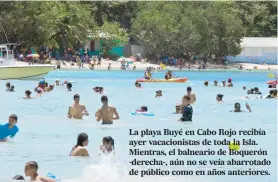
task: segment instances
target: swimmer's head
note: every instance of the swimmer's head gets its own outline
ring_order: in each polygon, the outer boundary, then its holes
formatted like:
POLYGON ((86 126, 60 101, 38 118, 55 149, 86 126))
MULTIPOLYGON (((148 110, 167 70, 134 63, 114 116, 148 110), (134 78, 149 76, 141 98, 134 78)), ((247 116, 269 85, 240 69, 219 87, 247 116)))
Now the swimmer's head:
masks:
POLYGON ((268 88, 273 88, 273 85, 268 85, 268 88))
POLYGON ((187 87, 187 93, 191 93, 192 89, 191 87, 187 87))
POLYGON ((230 77, 228 80, 228 83, 231 83, 232 81, 232 79, 230 77))
POLYGON ((142 106, 141 109, 142 112, 147 112, 148 110, 147 106, 142 106))
POLYGON ((11 86, 10 90, 13 91, 14 91, 14 87, 15 89, 14 85, 11 85, 11 86))
POLYGON ((216 80, 214 80, 214 86, 217 86, 218 85, 218 81, 216 80))
POLYGON ((67 86, 66 86, 69 91, 72 87, 72 83, 67 83, 67 86))
POLYGON ((204 84, 206 86, 208 86, 209 82, 207 81, 205 81, 204 84))
POLYGON ((7 88, 10 88, 11 85, 10 82, 7 82, 6 85, 7 88))
POLYGON ((49 89, 52 90, 54 89, 54 85, 50 84, 52 85, 49 85, 49 89))
POLYGON ((135 82, 135 86, 138 86, 140 84, 137 82, 135 82))
POLYGON ((75 102, 79 102, 80 100, 80 95, 79 94, 75 94, 73 98, 75 102))
POLYGON ((217 94, 216 99, 218 101, 222 101, 223 95, 221 94, 217 94))
POLYGON ((24 177, 20 175, 17 175, 13 177, 13 180, 18 180, 25 181, 24 177))
POLYGON ((30 90, 26 90, 25 93, 26 96, 30 96, 32 92, 30 90))
POLYGON ((104 103, 108 103, 108 97, 105 95, 104 94, 101 98, 101 102, 104 103))
POLYGON ((243 90, 246 90, 246 86, 243 86, 243 90))
POLYGON ((45 87, 48 87, 48 82, 45 82, 45 87))
POLYGON ((255 87, 254 90, 255 92, 259 91, 258 87, 255 87))
POLYGON ((222 80, 222 84, 226 84, 226 81, 224 80, 222 80))
POLYGON ((107 150, 107 151, 111 151, 114 150, 115 146, 114 148, 114 139, 110 136, 106 136, 108 137, 104 137, 102 141, 103 145, 107 150))
POLYGON ((235 103, 234 107, 235 111, 240 111, 241 108, 240 103, 235 103))
POLYGON ((88 139, 88 135, 85 133, 81 133, 78 135, 76 147, 79 146, 83 146, 83 147, 88 145, 89 140, 88 139))
POLYGON ((277 97, 277 89, 274 89, 273 96, 276 97, 277 97))
POLYGON ((62 83, 65 84, 70 83, 66 80, 62 83))
POLYGON ((12 127, 13 126, 17 123, 18 118, 17 115, 13 114, 12 113, 9 117, 9 123, 12 127))
POLYGON ((25 168, 25 175, 28 176, 33 176, 37 174, 38 168, 38 164, 34 161, 30 161, 26 163, 25 168))
POLYGON ((58 85, 59 85, 60 81, 59 79, 56 79, 55 84, 58 85))
POLYGON ((104 87, 99 87, 99 92, 102 93, 104 89, 102 88, 104 87))

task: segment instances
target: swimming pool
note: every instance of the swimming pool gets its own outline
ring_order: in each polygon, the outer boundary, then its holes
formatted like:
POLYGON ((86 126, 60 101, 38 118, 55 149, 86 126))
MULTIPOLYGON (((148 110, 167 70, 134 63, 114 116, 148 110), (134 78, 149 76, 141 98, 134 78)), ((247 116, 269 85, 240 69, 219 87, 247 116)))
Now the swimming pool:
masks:
MULTIPOLYGON (((242 97, 246 95, 242 88, 243 84, 249 88, 258 86, 265 96, 269 90, 265 82, 269 79, 266 72, 177 72, 176 75, 182 77, 187 76, 190 80, 186 83, 142 83, 143 89, 134 89, 135 80, 142 77, 143 72, 138 71, 134 72, 116 71, 107 72, 101 71, 52 71, 46 78, 49 83, 54 83, 55 79, 75 81, 72 92, 67 92, 65 87, 55 87, 54 92, 45 94, 40 98, 32 100, 25 100, 21 99, 26 89, 33 89, 38 81, 24 81, 14 80, 10 81, 15 87, 15 93, 5 92, 4 81, 0 82, 2 86, 0 90, 2 111, 0 117, 1 123, 6 122, 11 113, 17 114, 19 118, 18 123, 20 130, 14 142, 0 144, 0 181, 7 181, 17 174, 24 175, 24 166, 27 161, 34 160, 38 162, 40 174, 45 175, 50 171, 60 178, 73 180, 81 176, 84 181, 119 181, 123 182, 131 180, 125 167, 130 167, 129 163, 134 157, 128 155, 129 151, 128 140, 140 138, 135 136, 129 136, 129 129, 161 129, 165 128, 180 129, 211 128, 209 129, 228 128, 237 129, 260 128, 267 130, 267 136, 263 137, 252 136, 248 137, 256 140, 261 148, 268 149, 269 155, 255 157, 259 159, 269 158, 272 162, 272 166, 267 168, 272 175, 265 177, 256 176, 252 177, 248 176, 233 177, 229 176, 218 177, 182 176, 172 179, 172 181, 203 181, 228 182, 236 180, 240 182, 258 181, 271 182, 276 181, 276 151, 277 141, 276 137, 277 105, 277 100, 259 99, 249 99, 248 101, 253 111, 252 113, 230 113, 235 102, 240 102, 243 107, 246 101, 242 97), (93 93, 92 87, 99 86, 104 87, 104 94, 108 96, 109 103, 116 106, 121 119, 110 127, 103 127, 94 120, 94 112, 101 106, 100 99, 101 95, 93 93), (174 106, 179 103, 189 84, 197 97, 197 103, 193 105, 194 112, 192 124, 184 124, 176 122, 180 115, 171 114, 174 110, 174 106), (99 162, 99 153, 98 149, 104 136, 112 136, 115 140, 116 154, 115 159, 117 164, 109 167, 99 162), (76 136, 82 132, 86 132, 89 136, 89 144, 88 149, 92 158, 88 160, 80 158, 69 157, 70 150, 76 142, 76 136), (73 96, 76 92, 81 95, 81 103, 86 105, 90 115, 81 121, 66 119, 68 106, 73 103, 73 96), (214 86, 204 87, 203 83, 206 79, 211 86, 214 80, 226 80, 232 77, 234 88, 212 87, 214 86), (155 113, 155 117, 133 116, 129 114, 142 105, 146 105, 151 112, 155 113), (217 104, 215 98, 218 93, 223 94, 224 104, 217 104), (155 90, 163 90, 163 97, 155 99, 155 90), (91 171, 83 171, 90 166, 91 171)), ((154 181, 170 181, 170 179, 155 176, 148 178, 143 178, 136 180, 132 177, 132 181, 154 181)), ((194 157, 190 159, 217 159, 220 157, 202 156, 194 157)), ((153 75, 154 78, 163 78, 164 72, 158 72, 153 75)), ((187 139, 204 139, 199 136, 186 136, 187 139)), ((207 139, 220 139, 225 138, 218 136, 208 136, 207 139)), ((186 157, 170 157, 174 159, 179 158, 186 160, 186 157)), ((156 139, 166 139, 169 137, 160 137, 156 139)), ((226 155, 223 159, 232 158, 226 155)), ((150 159, 159 157, 148 156, 150 159)), ((256 158, 253 156, 244 158, 256 158)), ((143 155, 137 158, 144 158, 143 155)))

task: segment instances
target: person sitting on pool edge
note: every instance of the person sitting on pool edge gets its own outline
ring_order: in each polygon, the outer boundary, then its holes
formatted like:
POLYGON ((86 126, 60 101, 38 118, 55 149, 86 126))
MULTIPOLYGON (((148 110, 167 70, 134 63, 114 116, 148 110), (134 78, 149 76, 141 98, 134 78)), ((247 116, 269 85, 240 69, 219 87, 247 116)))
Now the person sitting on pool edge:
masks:
POLYGON ((70 83, 67 83, 66 87, 67 89, 67 91, 72 91, 72 83, 68 82, 70 83))
MULTIPOLYGON (((241 109, 240 103, 235 103, 234 108, 235 109, 229 112, 246 112, 242 110, 241 109)), ((250 107, 246 102, 246 109, 250 112, 252 112, 250 107)))
POLYGON ((68 118, 81 119, 83 118, 83 114, 84 115, 88 116, 89 114, 86 109, 85 105, 83 105, 79 103, 80 101, 80 96, 79 94, 75 94, 73 98, 74 99, 74 103, 73 105, 69 107, 68 114, 68 118))
POLYGON ((188 102, 188 104, 184 107, 182 112, 182 116, 179 121, 183 121, 181 122, 188 121, 192 121, 193 109, 191 105, 190 104, 190 98, 189 96, 185 96, 185 98, 188 102))
POLYGON ((221 94, 217 94, 216 99, 218 103, 223 103, 223 99, 222 101, 223 95, 221 94))
POLYGON ((104 153, 110 153, 115 149, 114 144, 114 139, 110 136, 106 136, 108 137, 104 137, 102 141, 102 145, 100 146, 100 150, 104 153))
POLYGON ((162 90, 158 90, 157 89, 155 98, 160 97, 162 97, 162 90))
POLYGON ((148 110, 147 106, 141 106, 140 109, 137 109, 136 112, 147 112, 148 110))
POLYGON ((140 83, 139 82, 135 82, 135 87, 138 88, 142 88, 140 83))
POLYGON ((8 123, 4 124, 1 124, 0 127, 0 141, 2 141, 6 142, 8 137, 13 138, 14 138, 17 133, 19 130, 17 126, 16 125, 18 118, 15 114, 11 114, 9 117, 9 119, 8 123))
POLYGON ((77 143, 72 149, 70 153, 70 156, 89 156, 89 154, 86 148, 84 147, 88 146, 88 141, 89 143, 88 136, 86 133, 80 133, 77 138, 77 143))
POLYGON ((98 121, 102 120, 102 124, 113 124, 113 120, 118 120, 120 118, 118 113, 116 109, 116 107, 108 105, 108 97, 104 95, 101 97, 101 101, 103 105, 101 108, 99 108, 95 114, 96 121, 98 121), (114 116, 115 114, 115 118, 114 116))
POLYGON ((27 177, 31 177, 31 180, 29 181, 33 181, 50 182, 55 182, 55 180, 47 177, 41 176, 38 174, 38 164, 34 161, 30 161, 26 163, 25 168, 25 174, 27 177))
POLYGON ((26 90, 25 93, 25 97, 22 98, 25 99, 33 99, 33 97, 31 97, 31 93, 33 93, 29 90, 26 90))

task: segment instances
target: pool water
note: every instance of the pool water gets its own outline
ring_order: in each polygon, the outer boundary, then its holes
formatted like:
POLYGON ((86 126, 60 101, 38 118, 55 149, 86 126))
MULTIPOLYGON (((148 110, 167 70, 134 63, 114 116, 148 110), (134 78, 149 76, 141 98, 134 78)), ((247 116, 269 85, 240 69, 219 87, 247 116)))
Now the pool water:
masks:
MULTIPOLYGON (((256 99, 255 96, 247 100, 243 97, 247 94, 242 88, 245 84, 246 88, 259 87, 264 96, 269 92, 266 83, 269 79, 266 72, 177 72, 176 76, 189 78, 188 83, 142 83, 143 89, 134 89, 135 80, 142 77, 143 72, 138 71, 134 72, 116 71, 107 72, 101 71, 53 71, 46 76, 48 83, 54 83, 55 79, 74 81, 72 92, 67 92, 65 87, 55 87, 53 93, 46 93, 42 97, 31 100, 22 100, 25 89, 33 89, 37 85, 38 81, 9 80, 15 87, 15 93, 5 92, 5 82, 1 80, 1 113, 0 118, 2 123, 6 122, 10 114, 14 113, 18 115, 18 126, 20 130, 14 141, 6 143, 0 143, 0 181, 6 181, 18 174, 24 175, 24 166, 27 161, 33 160, 39 163, 39 174, 44 175, 51 172, 64 181, 95 181, 112 182, 143 181, 199 181, 232 182, 230 181, 245 182, 254 181, 272 182, 276 181, 276 157, 277 135, 276 131, 277 111, 277 99, 256 99), (230 129, 240 129, 261 128, 267 132, 267 136, 246 136, 247 139, 251 138, 258 142, 258 146, 242 146, 241 150, 261 148, 269 151, 267 156, 246 156, 244 159, 267 159, 272 161, 272 166, 249 167, 253 169, 266 169, 272 174, 268 176, 182 176, 175 177, 153 176, 142 178, 136 178, 128 176, 128 171, 131 166, 128 162, 134 159, 134 156, 129 156, 129 140, 141 138, 137 136, 129 136, 130 128, 135 129, 190 129, 207 128, 216 130, 220 128, 230 129), (110 104, 116 106, 121 118, 111 127, 102 126, 95 121, 94 114, 101 105, 100 99, 101 95, 93 92, 92 88, 96 86, 104 86, 104 94, 108 96, 110 104), (180 116, 173 114, 176 104, 181 102, 181 98, 185 94, 187 86, 191 86, 197 98, 197 102, 193 106, 193 123, 184 124, 177 121, 180 116), (67 118, 68 106, 73 103, 73 96, 77 92, 81 97, 81 103, 85 104, 90 115, 82 120, 71 120, 67 118), (69 156, 71 149, 76 142, 77 135, 82 132, 89 134, 89 142, 88 151, 92 157, 87 159, 69 156), (112 136, 115 140, 115 156, 112 161, 100 156, 99 147, 104 136, 112 136), (155 117, 134 116, 129 114, 143 105, 148 106, 149 111, 155 113, 155 117), (235 102, 240 102, 244 110, 246 101, 251 105, 252 113, 233 113, 228 111, 233 109, 235 102), (232 77, 234 88, 212 87, 213 80, 226 80, 232 77), (222 104, 217 104, 215 98, 219 92, 224 95, 222 104), (163 97, 155 98, 155 90, 163 90, 163 97), (210 87, 202 86, 205 80, 209 81, 210 87)), ((242 159, 240 156, 226 156, 222 157, 216 156, 139 156, 138 159, 161 159, 166 160, 179 158, 183 160, 212 160, 220 158, 225 160, 230 159, 242 159)), ((238 166, 208 166, 203 167, 197 166, 179 166, 180 169, 230 169, 249 168, 238 166)), ((222 136, 183 136, 174 139, 184 138, 197 140, 208 139, 223 139, 228 137, 222 136)), ((211 150, 223 148, 227 146, 213 146, 209 147, 199 146, 189 148, 204 149, 210 148, 211 150)), ((164 72, 158 72, 153 75, 154 78, 164 78, 164 72)), ((170 139, 168 136, 159 136, 153 139, 170 139)), ((179 147, 167 146, 166 150, 179 147)), ((154 149, 154 147, 146 146, 144 148, 154 149)), ((149 135, 143 139, 152 139, 149 135)), ((233 137, 238 140, 244 137, 233 137)), ((186 146, 179 148, 186 150, 186 146)), ((145 170, 150 166, 143 166, 145 170)))

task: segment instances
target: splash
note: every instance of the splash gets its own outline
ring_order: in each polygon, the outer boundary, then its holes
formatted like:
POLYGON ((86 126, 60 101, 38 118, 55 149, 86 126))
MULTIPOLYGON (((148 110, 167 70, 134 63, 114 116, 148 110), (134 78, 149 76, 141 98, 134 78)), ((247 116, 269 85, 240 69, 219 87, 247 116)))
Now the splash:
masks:
POLYGON ((128 173, 128 167, 121 163, 116 163, 114 157, 112 156, 107 156, 103 157, 103 155, 99 164, 93 165, 88 166, 84 171, 82 176, 76 179, 72 180, 62 180, 62 182, 116 182, 155 182, 169 182, 173 181, 178 182, 210 182, 212 181, 204 180, 197 180, 190 176, 154 176, 140 177, 130 176, 128 173))

